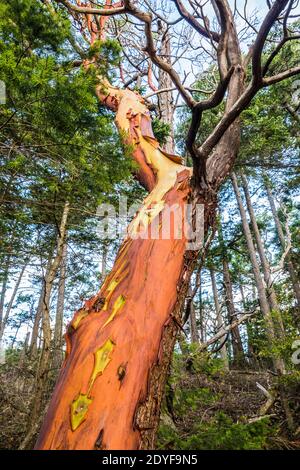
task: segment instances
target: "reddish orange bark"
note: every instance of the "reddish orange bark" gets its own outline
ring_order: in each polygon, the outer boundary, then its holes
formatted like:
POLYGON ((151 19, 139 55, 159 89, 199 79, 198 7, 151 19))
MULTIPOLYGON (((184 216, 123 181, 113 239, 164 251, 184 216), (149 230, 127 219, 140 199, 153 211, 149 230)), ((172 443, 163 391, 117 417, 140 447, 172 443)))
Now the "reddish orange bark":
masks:
MULTIPOLYGON (((171 236, 168 240, 134 239, 127 237, 120 249, 112 271, 98 294, 86 302, 84 307, 76 313, 67 330, 67 353, 36 447, 38 449, 138 449, 141 445, 141 432, 136 419, 139 407, 147 398, 150 374, 154 365, 162 361, 162 339, 165 329, 174 319, 173 314, 178 293, 176 288, 182 281, 186 238, 176 239, 176 225, 174 216, 171 220, 171 236)), ((179 164, 178 157, 168 156, 161 150, 152 133, 149 113, 140 96, 128 90, 118 90, 106 83, 106 92, 99 88, 97 92, 100 100, 116 111, 116 122, 126 141, 134 146, 134 157, 140 167, 137 178, 151 191, 131 225, 131 229, 135 234, 143 224, 147 227, 149 222, 162 216, 169 206, 177 204, 176 212, 181 210, 189 197, 191 170, 179 164)))

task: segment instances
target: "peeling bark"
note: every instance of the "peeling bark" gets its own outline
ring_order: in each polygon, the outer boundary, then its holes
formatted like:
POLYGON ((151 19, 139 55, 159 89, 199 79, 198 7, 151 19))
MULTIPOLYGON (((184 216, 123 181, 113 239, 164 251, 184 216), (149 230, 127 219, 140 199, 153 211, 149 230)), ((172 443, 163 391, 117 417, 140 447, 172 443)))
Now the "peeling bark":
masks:
MULTIPOLYGON (((128 234, 119 251, 113 269, 98 294, 85 302, 84 307, 77 311, 68 328, 66 336, 67 354, 36 447, 38 449, 122 449, 153 448, 159 419, 160 407, 177 331, 181 321, 180 314, 197 252, 185 252, 186 238, 176 239, 176 213, 180 220, 183 216, 182 210, 192 191, 190 184, 191 170, 181 165, 179 157, 167 154, 159 146, 152 133, 149 113, 140 96, 128 90, 119 90, 107 84, 97 90, 99 99, 116 112, 116 123, 126 144, 133 146, 133 156, 139 164, 138 179, 150 192, 128 229, 128 234), (138 236, 150 230, 149 222, 159 218, 175 203, 175 216, 171 218, 170 239, 144 239, 138 236)), ((215 206, 210 202, 209 209, 206 213, 206 219, 215 206)))
MULTIPOLYGON (((178 227, 176 215, 181 217, 180 210, 188 201, 204 205, 204 233, 215 224, 216 193, 232 167, 239 148, 240 138, 240 124, 237 119, 216 141, 213 135, 203 153, 208 164, 198 161, 191 186, 191 170, 181 165, 180 158, 160 148, 152 132, 149 112, 142 97, 127 89, 121 90, 113 87, 101 78, 97 93, 100 101, 116 112, 116 123, 124 143, 132 146, 134 158, 138 164, 137 179, 150 192, 129 228, 129 232, 120 249, 113 269, 99 292, 85 303, 71 321, 66 335, 67 353, 36 447, 40 449, 150 449, 154 446, 164 388, 178 328, 181 324, 181 313, 189 282, 198 255, 198 251, 186 251, 186 239, 177 240, 175 234, 178 227), (142 227, 148 232, 151 221, 160 219, 169 205, 178 204, 172 221, 169 240, 133 239, 130 235, 137 235, 142 227)), ((233 16, 226 0, 222 3, 226 17, 218 54, 222 79, 229 78, 226 113, 242 94, 244 87, 244 73, 241 66, 242 60, 233 16)), ((125 8, 144 23, 147 42, 146 50, 152 62, 169 75, 189 105, 194 102, 181 84, 175 71, 156 54, 151 35, 152 16, 140 10, 127 1, 125 8)), ((93 42, 96 34, 90 18, 86 18, 93 42)), ((106 19, 101 17, 100 36, 103 40, 102 30, 106 19)), ((88 16, 89 12, 73 6, 88 16)))

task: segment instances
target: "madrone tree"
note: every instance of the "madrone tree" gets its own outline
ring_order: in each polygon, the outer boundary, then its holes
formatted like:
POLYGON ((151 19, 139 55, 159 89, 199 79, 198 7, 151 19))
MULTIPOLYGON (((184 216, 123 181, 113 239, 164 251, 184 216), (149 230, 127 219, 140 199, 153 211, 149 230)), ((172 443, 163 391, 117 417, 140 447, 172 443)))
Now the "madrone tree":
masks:
MULTIPOLYGON (((96 92, 100 102, 115 113, 115 120, 125 145, 129 147, 138 166, 137 178, 149 193, 133 220, 117 255, 113 268, 97 294, 86 302, 75 314, 66 332, 67 353, 36 445, 36 449, 149 449, 154 447, 164 388, 177 332, 181 325, 182 305, 187 293, 190 277, 200 251, 205 250, 205 245, 193 250, 187 249, 187 235, 177 236, 178 227, 184 217, 183 208, 190 202, 195 220, 197 204, 204 206, 203 224, 205 237, 214 229, 218 190, 232 169, 240 144, 240 115, 257 93, 276 83, 297 75, 300 71, 298 59, 291 54, 288 62, 280 63, 280 55, 287 45, 300 38, 290 28, 291 21, 295 21, 297 1, 289 0, 266 1, 263 19, 258 23, 251 17, 245 17, 246 8, 238 12, 236 3, 227 0, 154 2, 126 0, 116 3, 111 0, 86 2, 62 0, 58 2, 43 1, 54 16, 56 8, 65 8, 77 30, 75 38, 81 37, 81 44, 75 48, 82 57, 82 67, 97 69, 102 59, 97 53, 97 44, 109 39, 117 39, 123 47, 119 78, 113 84, 99 71, 96 92), (152 131, 150 110, 154 107, 153 101, 159 94, 172 91, 179 96, 178 104, 183 103, 190 108, 192 118, 185 144, 193 163, 192 168, 182 165, 180 158, 169 154, 161 148, 152 131), (187 70, 187 66, 204 70, 209 58, 213 61, 212 70, 218 70, 218 83, 212 82, 213 89, 203 91, 207 98, 197 101, 187 70), (202 113, 223 103, 222 113, 216 127, 198 144, 202 113), (171 219, 170 236, 166 239, 140 236, 149 233, 151 222, 162 220, 171 206, 175 209, 171 219), (170 58, 161 52, 157 40, 162 23, 170 35, 170 58), (156 90, 155 85, 158 70, 166 71, 172 82, 172 89, 156 90), (146 77, 152 91, 145 96, 139 94, 146 77), (84 39, 90 42, 91 47, 87 55, 80 48, 84 39), (247 32, 251 47, 246 52, 244 39, 247 32), (238 25, 242 22, 244 26, 238 32, 238 25)), ((266 332, 271 331, 270 342, 274 339, 270 324, 266 332)), ((157 222, 158 231, 163 230, 157 222)))

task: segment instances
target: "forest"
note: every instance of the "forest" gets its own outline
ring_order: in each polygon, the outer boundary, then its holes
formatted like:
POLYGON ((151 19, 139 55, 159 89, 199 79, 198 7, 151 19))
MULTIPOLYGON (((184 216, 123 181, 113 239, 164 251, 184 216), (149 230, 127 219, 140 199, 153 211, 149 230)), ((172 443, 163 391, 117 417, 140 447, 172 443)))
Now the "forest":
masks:
POLYGON ((300 450, 300 63, 300 0, 0 0, 0 450, 155 450, 159 451, 222 450, 300 450))

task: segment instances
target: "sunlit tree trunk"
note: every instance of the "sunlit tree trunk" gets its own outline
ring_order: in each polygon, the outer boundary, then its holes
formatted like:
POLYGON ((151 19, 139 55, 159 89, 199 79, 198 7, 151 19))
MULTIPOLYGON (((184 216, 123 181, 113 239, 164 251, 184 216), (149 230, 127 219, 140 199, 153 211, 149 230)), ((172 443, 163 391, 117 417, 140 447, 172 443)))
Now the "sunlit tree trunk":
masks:
MULTIPOLYGON (((220 137, 207 159, 206 165, 200 160, 191 185, 191 170, 181 165, 176 157, 166 154, 159 146, 152 133, 149 112, 141 96, 127 89, 114 88, 100 78, 101 85, 97 90, 100 101, 116 112, 116 122, 125 143, 130 145, 139 168, 137 176, 149 194, 129 228, 131 234, 137 235, 141 226, 148 233, 150 222, 166 215, 169 206, 175 206, 175 216, 171 218, 170 236, 163 240, 126 237, 120 249, 112 270, 98 294, 91 299, 75 314, 66 334, 67 354, 43 425, 36 445, 36 449, 148 449, 154 446, 164 388, 178 328, 181 322, 180 316, 198 251, 186 251, 186 238, 175 239, 184 206, 190 200, 193 206, 193 214, 197 203, 204 205, 204 235, 215 222, 216 197, 218 189, 230 171, 240 145, 240 124, 238 118, 220 137)), ((230 68, 234 66, 227 92, 226 110, 230 110, 244 90, 244 74, 240 65, 242 60, 232 14, 228 5, 224 2, 226 13, 226 48, 222 40, 219 53, 223 79, 227 75, 230 68)))
POLYGON ((8 258, 4 268, 4 271, 1 277, 2 277, 1 282, 0 304, 0 327, 2 327, 3 315, 4 311, 5 297, 7 288, 9 269, 9 263, 8 258))
MULTIPOLYGON (((251 329, 249 325, 249 322, 246 322, 247 336, 247 357, 248 355, 250 365, 257 369, 259 368, 259 364, 253 347, 251 329)), ((247 310, 247 304, 245 296, 243 284, 239 284, 239 288, 241 296, 243 311, 246 312, 247 310)))
POLYGON ((132 146, 135 160, 139 163, 138 179, 150 192, 129 228, 128 234, 119 251, 114 266, 99 293, 85 303, 84 307, 75 314, 66 334, 67 353, 49 409, 36 446, 40 449, 116 449, 153 448, 166 377, 180 319, 181 306, 186 294, 196 252, 186 252, 186 236, 177 239, 178 222, 182 223, 183 209, 191 193, 190 179, 191 170, 181 165, 178 158, 166 156, 152 134, 149 113, 141 98, 130 90, 119 90, 107 85, 106 95, 99 87, 98 92, 99 99, 116 111, 116 123, 126 143, 132 146), (170 226, 170 237, 166 239, 144 238, 150 231, 150 221, 162 219, 173 205, 174 211, 170 226))

